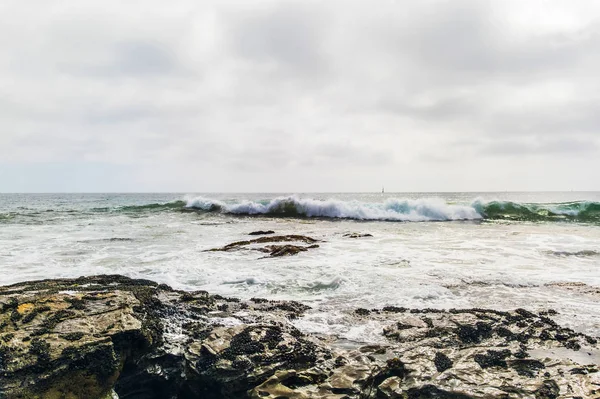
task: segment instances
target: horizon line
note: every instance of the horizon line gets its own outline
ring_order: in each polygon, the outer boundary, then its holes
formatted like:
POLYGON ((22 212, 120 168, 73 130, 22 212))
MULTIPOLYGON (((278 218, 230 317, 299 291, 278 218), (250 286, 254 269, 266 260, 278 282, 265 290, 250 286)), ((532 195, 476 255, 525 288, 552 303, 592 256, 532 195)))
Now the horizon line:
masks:
POLYGON ((600 190, 477 190, 451 191, 441 190, 439 191, 387 191, 384 193, 377 191, 287 191, 58 191, 54 192, 50 191, 42 191, 6 192, 0 191, 0 195, 5 194, 293 194, 385 194, 397 194, 436 193, 567 193, 571 192, 576 193, 593 193, 600 192, 600 190))

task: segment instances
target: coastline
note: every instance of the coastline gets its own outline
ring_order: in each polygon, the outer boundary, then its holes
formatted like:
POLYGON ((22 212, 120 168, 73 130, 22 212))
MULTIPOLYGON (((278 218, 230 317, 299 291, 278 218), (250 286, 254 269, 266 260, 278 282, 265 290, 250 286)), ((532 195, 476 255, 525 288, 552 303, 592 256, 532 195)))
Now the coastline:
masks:
POLYGON ((583 398, 599 396, 600 376, 597 365, 600 354, 598 339, 560 326, 553 320, 554 310, 535 313, 520 308, 509 312, 487 309, 409 309, 398 307, 385 307, 381 309, 355 309, 352 316, 359 320, 383 320, 388 326, 380 332, 387 343, 380 345, 363 345, 341 341, 335 336, 304 334, 290 322, 302 316, 309 306, 293 301, 272 301, 256 298, 246 301, 214 295, 201 291, 190 292, 174 290, 164 284, 116 275, 104 275, 69 279, 40 280, 0 287, 0 396, 8 398, 139 398, 333 398, 583 398))

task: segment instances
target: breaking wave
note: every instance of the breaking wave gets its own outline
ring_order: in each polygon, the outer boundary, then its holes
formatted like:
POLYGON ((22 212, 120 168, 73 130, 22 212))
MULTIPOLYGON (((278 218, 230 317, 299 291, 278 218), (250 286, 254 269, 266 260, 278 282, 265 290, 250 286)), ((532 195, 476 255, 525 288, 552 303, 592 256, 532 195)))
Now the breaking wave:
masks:
POLYGON ((364 220, 406 221, 430 221, 471 220, 483 219, 481 215, 471 206, 446 204, 443 200, 433 199, 420 199, 416 200, 400 199, 390 199, 383 203, 367 203, 356 201, 320 200, 291 196, 293 197, 282 197, 263 202, 245 201, 237 203, 227 203, 201 197, 192 198, 187 200, 186 207, 209 212, 217 211, 224 213, 242 215, 264 215, 285 217, 334 218, 364 220))
POLYGON ((216 212, 240 215, 262 215, 286 217, 296 217, 337 218, 363 220, 404 221, 441 221, 464 220, 501 220, 524 221, 559 221, 600 222, 600 203, 586 201, 550 204, 532 203, 519 203, 507 201, 485 201, 478 198, 470 204, 450 204, 440 199, 390 199, 380 203, 368 203, 356 201, 321 200, 292 196, 263 201, 243 201, 232 203, 201 197, 187 198, 185 208, 205 212, 216 212))
MULTIPOLYGON (((548 222, 559 221, 600 224, 600 203, 587 201, 556 203, 523 203, 507 201, 485 201, 479 198, 470 203, 463 204, 449 203, 437 198, 407 199, 392 198, 382 202, 345 201, 334 199, 326 200, 288 196, 259 201, 240 200, 236 201, 224 201, 202 197, 190 197, 183 200, 164 203, 155 203, 114 207, 96 208, 80 211, 85 214, 94 213, 113 213, 137 216, 159 212, 180 212, 215 213, 231 215, 284 217, 297 218, 320 218, 414 222, 433 221, 503 220, 508 221, 548 222)), ((0 213, 0 224, 11 223, 17 218, 21 219, 34 216, 30 210, 13 213, 0 213)), ((78 212, 77 211, 59 210, 53 214, 78 212)))
POLYGON ((600 222, 600 202, 581 201, 549 204, 539 203, 521 203, 506 201, 495 201, 485 202, 478 199, 471 204, 485 219, 525 221, 567 221, 590 222, 600 222))

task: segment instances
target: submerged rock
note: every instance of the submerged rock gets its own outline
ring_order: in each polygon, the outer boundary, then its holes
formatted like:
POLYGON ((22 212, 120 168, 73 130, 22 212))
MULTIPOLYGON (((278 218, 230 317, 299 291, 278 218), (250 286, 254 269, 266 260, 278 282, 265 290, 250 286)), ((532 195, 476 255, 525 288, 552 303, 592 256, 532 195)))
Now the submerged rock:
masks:
POLYGON ((268 230, 266 231, 260 230, 258 231, 254 231, 247 234, 250 235, 254 235, 252 236, 261 235, 270 235, 276 233, 272 230, 268 230))
POLYGON ((353 232, 355 233, 347 233, 343 235, 343 237, 350 238, 360 238, 373 237, 373 235, 369 233, 359 233, 353 232))
POLYGON ((600 378, 597 363, 599 352, 596 339, 560 326, 551 319, 549 312, 538 314, 522 309, 511 312, 477 309, 454 310, 410 309, 390 306, 382 309, 359 309, 346 315, 357 323, 376 322, 387 326, 382 332, 382 344, 349 348, 334 337, 305 335, 292 323, 310 308, 294 301, 274 301, 258 298, 245 302, 203 292, 183 292, 146 280, 137 280, 119 276, 96 276, 73 279, 47 280, 0 287, 0 398, 68 398, 105 399, 117 397, 133 399, 186 398, 329 398, 584 398, 600 396, 600 378))
POLYGON ((315 244, 308 246, 302 246, 286 244, 287 245, 269 245, 262 248, 258 250, 269 253, 269 257, 276 257, 296 255, 300 252, 304 252, 310 249, 319 248, 319 245, 315 244))
POLYGON ((598 287, 591 286, 582 282, 558 282, 556 283, 549 283, 544 285, 547 287, 568 291, 575 292, 580 295, 592 296, 600 298, 600 288, 598 287))
MULTIPOLYGON (((283 235, 281 236, 272 236, 256 238, 256 239, 240 241, 228 244, 223 247, 210 249, 209 251, 231 251, 245 249, 263 252, 270 254, 266 257, 278 257, 295 255, 301 252, 320 247, 315 243, 319 241, 308 236, 298 235, 283 235), (258 246, 262 244, 279 243, 282 242, 294 242, 295 244, 270 245, 258 246), (312 245, 297 245, 300 243, 310 244, 312 245)), ((254 233, 267 234, 271 232, 261 232, 254 233)))

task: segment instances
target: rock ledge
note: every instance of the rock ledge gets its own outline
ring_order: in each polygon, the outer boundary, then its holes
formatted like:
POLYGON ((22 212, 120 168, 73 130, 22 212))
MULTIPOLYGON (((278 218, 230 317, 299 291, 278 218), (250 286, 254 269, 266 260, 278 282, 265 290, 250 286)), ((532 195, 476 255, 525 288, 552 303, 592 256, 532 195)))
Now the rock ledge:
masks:
POLYGON ((301 399, 308 398, 342 399, 347 398, 600 398, 599 350, 596 337, 587 336, 562 327, 552 320, 553 311, 534 313, 521 308, 511 312, 480 309, 439 310, 433 309, 410 309, 389 306, 382 309, 357 309, 353 315, 357 322, 377 321, 387 326, 382 332, 383 345, 370 345, 349 349, 334 337, 304 335, 292 323, 310 308, 300 303, 254 298, 246 302, 203 292, 182 292, 154 282, 115 275, 26 282, 0 288, 0 398, 76 399, 243 398, 301 399))

